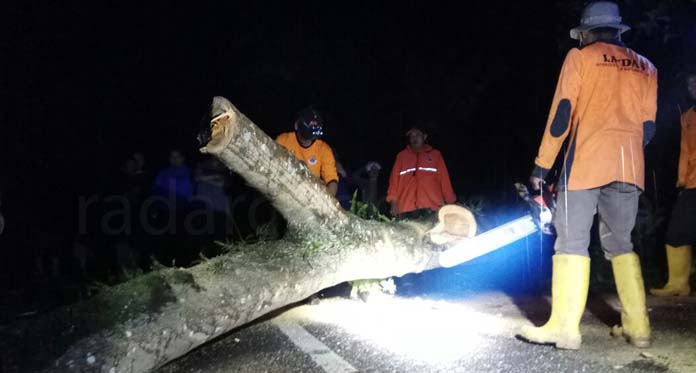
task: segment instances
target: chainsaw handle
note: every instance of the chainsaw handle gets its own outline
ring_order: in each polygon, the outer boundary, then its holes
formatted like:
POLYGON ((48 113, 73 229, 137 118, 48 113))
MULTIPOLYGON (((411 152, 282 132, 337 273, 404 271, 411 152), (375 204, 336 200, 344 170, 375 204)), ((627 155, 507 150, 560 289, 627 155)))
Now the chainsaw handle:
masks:
POLYGON ((556 192, 554 184, 549 184, 542 182, 540 190, 532 191, 530 192, 530 196, 534 199, 542 202, 545 207, 549 208, 553 211, 555 211, 556 201, 556 192))

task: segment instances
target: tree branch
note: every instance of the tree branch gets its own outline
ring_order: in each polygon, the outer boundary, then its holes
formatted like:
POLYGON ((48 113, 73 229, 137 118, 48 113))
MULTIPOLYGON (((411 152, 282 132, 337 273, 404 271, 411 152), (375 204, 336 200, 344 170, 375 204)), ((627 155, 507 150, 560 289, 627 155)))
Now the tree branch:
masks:
POLYGON ((322 230, 329 232, 341 231, 351 220, 340 207, 336 199, 326 193, 326 188, 320 180, 312 175, 306 166, 288 151, 270 138, 234 107, 229 101, 222 97, 215 97, 211 109, 212 140, 201 151, 216 156, 228 167, 245 179, 247 183, 266 196, 277 210, 285 217, 291 229, 304 233, 322 230))
MULTIPOLYGON (((266 135, 223 98, 215 98, 212 108, 212 140, 201 150, 217 157, 270 199, 297 233, 282 240, 240 247, 227 254, 212 259, 189 269, 166 269, 155 271, 101 292, 96 297, 5 328, 0 350, 3 371, 24 371, 141 372, 153 370, 206 342, 274 310, 301 300, 323 289, 345 281, 399 276, 439 266, 438 256, 426 234, 431 225, 414 222, 397 222, 381 223, 363 220, 344 212, 307 168, 266 135)), ((470 229, 469 223, 446 213, 441 218, 441 232, 450 233, 470 229)))

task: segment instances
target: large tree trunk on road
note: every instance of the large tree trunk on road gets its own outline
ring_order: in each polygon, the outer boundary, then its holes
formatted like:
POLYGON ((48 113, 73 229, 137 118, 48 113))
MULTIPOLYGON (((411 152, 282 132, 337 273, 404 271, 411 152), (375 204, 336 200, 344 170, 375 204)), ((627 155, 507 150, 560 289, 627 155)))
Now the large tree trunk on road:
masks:
POLYGON ((289 223, 288 235, 282 240, 241 246, 224 255, 187 269, 163 269, 103 291, 93 299, 69 306, 4 331, 3 362, 6 368, 18 368, 23 371, 37 369, 67 371, 141 372, 152 370, 210 340, 276 309, 301 300, 320 290, 348 280, 390 277, 421 271, 437 266, 437 252, 425 237, 429 225, 413 222, 381 223, 363 220, 342 210, 335 199, 326 193, 324 185, 287 151, 275 143, 225 99, 216 97, 212 107, 213 139, 201 150, 215 156, 267 197, 289 223))

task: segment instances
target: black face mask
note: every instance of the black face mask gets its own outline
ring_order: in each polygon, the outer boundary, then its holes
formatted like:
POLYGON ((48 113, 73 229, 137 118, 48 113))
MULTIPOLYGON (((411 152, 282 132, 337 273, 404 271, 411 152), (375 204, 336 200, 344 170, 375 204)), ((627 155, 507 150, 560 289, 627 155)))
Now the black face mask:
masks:
POLYGON ((297 130, 301 137, 308 140, 315 140, 319 138, 323 135, 323 129, 322 125, 317 122, 313 121, 306 123, 302 121, 298 121, 297 130))

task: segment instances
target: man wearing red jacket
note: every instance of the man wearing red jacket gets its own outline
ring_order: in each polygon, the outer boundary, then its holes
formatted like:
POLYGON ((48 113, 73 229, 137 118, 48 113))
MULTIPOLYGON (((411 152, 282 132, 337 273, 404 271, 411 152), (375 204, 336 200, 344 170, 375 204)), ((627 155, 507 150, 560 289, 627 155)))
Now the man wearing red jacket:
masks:
POLYGON ((386 200, 391 204, 391 215, 403 218, 416 218, 427 215, 440 208, 443 204, 455 202, 456 197, 453 191, 446 165, 440 152, 426 143, 427 134, 419 128, 413 127, 406 133, 410 144, 397 155, 391 174, 386 200))

